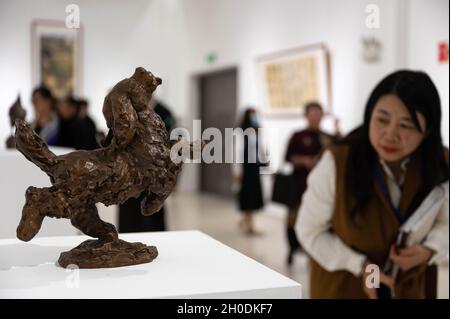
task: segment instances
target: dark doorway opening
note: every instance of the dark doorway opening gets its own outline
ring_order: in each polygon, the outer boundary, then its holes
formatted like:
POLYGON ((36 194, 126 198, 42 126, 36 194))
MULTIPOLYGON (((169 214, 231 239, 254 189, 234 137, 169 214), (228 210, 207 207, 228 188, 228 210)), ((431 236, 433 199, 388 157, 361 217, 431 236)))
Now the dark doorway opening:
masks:
MULTIPOLYGON (((222 159, 225 160, 225 128, 234 128, 236 124, 237 94, 237 68, 232 68, 202 75, 199 78, 199 97, 200 103, 199 114, 202 121, 202 130, 211 127, 219 129, 222 134, 222 159)), ((224 163, 213 163, 207 164, 202 162, 200 172, 200 191, 225 197, 233 197, 232 184, 232 164, 224 163)))

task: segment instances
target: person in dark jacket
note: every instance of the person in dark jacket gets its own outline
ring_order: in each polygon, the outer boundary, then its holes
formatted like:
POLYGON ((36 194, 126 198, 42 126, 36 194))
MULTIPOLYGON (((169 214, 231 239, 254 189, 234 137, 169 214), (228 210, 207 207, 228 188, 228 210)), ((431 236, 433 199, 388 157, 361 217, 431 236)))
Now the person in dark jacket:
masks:
POLYGON ((104 133, 98 132, 95 123, 89 115, 88 110, 89 105, 86 99, 82 99, 77 100, 78 106, 78 117, 80 121, 80 125, 82 126, 82 131, 84 134, 83 139, 84 149, 90 150, 95 149, 99 147, 99 143, 104 137, 104 133))
POLYGON ((323 115, 323 110, 321 104, 312 101, 305 106, 305 114, 308 124, 306 129, 294 133, 289 142, 285 160, 294 166, 294 173, 298 182, 298 200, 293 206, 288 208, 286 223, 286 231, 289 247, 287 262, 290 266, 293 261, 294 254, 302 248, 296 234, 294 227, 296 222, 302 196, 306 188, 306 181, 309 173, 317 162, 323 150, 331 144, 339 135, 338 121, 336 121, 336 126, 337 136, 330 135, 320 130, 320 125, 323 115))
POLYGON ((95 124, 92 124, 79 117, 80 105, 79 101, 73 97, 69 97, 58 104, 58 113, 60 120, 60 130, 58 139, 55 145, 60 146, 74 148, 80 150, 90 150, 98 148, 98 145, 96 141, 96 135, 95 124))

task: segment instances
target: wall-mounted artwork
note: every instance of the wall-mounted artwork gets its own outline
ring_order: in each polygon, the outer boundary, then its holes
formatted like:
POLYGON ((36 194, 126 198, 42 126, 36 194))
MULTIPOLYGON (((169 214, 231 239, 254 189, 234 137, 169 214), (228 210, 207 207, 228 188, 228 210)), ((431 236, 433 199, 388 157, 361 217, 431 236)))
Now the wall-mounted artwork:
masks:
POLYGON ((37 20, 32 23, 32 74, 33 86, 43 85, 51 90, 55 97, 62 98, 79 93, 80 67, 80 29, 70 29, 66 27, 64 21, 37 20))
POLYGON ((304 106, 309 102, 314 101, 321 103, 326 111, 331 111, 331 81, 329 53, 325 45, 321 44, 300 47, 262 56, 257 59, 257 65, 261 102, 266 115, 285 115, 302 114, 304 106))
POLYGON ((365 62, 370 64, 377 63, 381 61, 382 49, 382 44, 380 40, 374 37, 366 37, 362 39, 363 59, 365 62))

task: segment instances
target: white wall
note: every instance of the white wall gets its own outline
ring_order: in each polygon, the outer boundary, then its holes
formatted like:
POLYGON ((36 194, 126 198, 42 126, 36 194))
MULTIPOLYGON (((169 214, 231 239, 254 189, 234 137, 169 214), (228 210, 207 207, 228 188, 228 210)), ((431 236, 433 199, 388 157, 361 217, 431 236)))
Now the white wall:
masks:
POLYGON ((427 72, 433 80, 437 87, 440 95, 442 107, 442 132, 445 145, 449 146, 449 62, 443 63, 438 62, 438 42, 449 40, 449 1, 441 0, 414 0, 409 3, 408 39, 407 64, 410 68, 423 70, 427 72))
MULTIPOLYGON (((69 3, 79 3, 84 34, 83 45, 83 79, 82 92, 91 102, 91 112, 99 124, 104 127, 101 109, 104 96, 109 88, 119 80, 130 75, 136 66, 145 66, 164 79, 158 93, 174 111, 183 126, 190 127, 193 119, 198 116, 192 93, 195 91, 195 74, 229 66, 238 66, 238 103, 241 109, 249 104, 259 105, 255 65, 256 58, 261 55, 307 44, 322 42, 328 46, 332 55, 333 111, 341 119, 343 132, 347 132, 360 123, 365 102, 374 85, 386 74, 402 66, 428 71, 437 83, 442 98, 445 118, 442 132, 448 145, 448 65, 438 65, 435 57, 438 40, 448 40, 448 0, 338 0, 275 0, 154 0, 112 1, 0 0, 0 103, 2 114, 0 121, 0 141, 4 141, 9 132, 7 110, 20 89, 25 106, 31 111, 29 98, 31 89, 30 58, 30 24, 34 18, 63 20, 65 16, 64 8, 69 3), (383 44, 382 60, 376 64, 366 64, 362 59, 361 37, 375 35, 383 44), (371 2, 380 7, 381 29, 367 29, 365 6, 371 2), (211 66, 205 62, 205 55, 209 52, 216 52, 219 60, 211 66)), ((300 118, 278 119, 264 117, 264 124, 272 134, 268 142, 275 166, 280 162, 288 135, 304 125, 300 118)), ((180 188, 187 190, 196 190, 197 166, 187 165, 184 170, 180 188)))

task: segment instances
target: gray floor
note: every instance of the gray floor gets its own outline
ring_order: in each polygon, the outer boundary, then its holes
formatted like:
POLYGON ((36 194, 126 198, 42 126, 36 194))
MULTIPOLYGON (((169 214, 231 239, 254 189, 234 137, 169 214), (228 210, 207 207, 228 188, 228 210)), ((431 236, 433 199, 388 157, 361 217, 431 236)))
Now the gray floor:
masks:
MULTIPOLYGON (((303 254, 296 254, 292 268, 286 265, 287 244, 285 240, 284 221, 279 213, 268 210, 262 212, 256 216, 256 227, 264 234, 250 237, 241 232, 238 225, 240 216, 236 209, 234 201, 206 195, 175 193, 167 201, 167 222, 170 230, 180 230, 197 229, 278 272, 302 284, 304 297, 308 299, 308 272, 308 258, 303 254)), ((440 268, 438 294, 439 298, 449 298, 449 270, 448 263, 440 268)))

